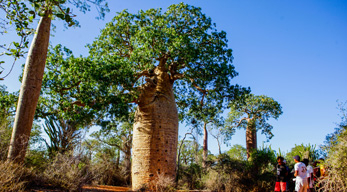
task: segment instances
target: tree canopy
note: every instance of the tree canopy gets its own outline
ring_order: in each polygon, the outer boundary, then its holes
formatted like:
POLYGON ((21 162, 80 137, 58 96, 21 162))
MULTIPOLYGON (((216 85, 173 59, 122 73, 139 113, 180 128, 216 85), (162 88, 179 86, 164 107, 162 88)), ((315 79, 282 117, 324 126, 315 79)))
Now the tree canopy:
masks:
POLYGON ((266 135, 269 140, 273 137, 273 133, 271 131, 274 127, 267 122, 270 118, 276 119, 283 113, 282 108, 280 104, 272 98, 264 95, 257 96, 252 94, 250 94, 241 100, 232 100, 230 103, 230 111, 228 119, 228 123, 233 127, 242 128, 246 128, 251 124, 255 124, 256 130, 261 130, 261 133, 266 135))
POLYGON ((77 58, 73 56, 71 51, 59 45, 53 49, 49 55, 47 64, 49 69, 46 73, 44 80, 45 89, 54 95, 60 92, 60 97, 65 98, 61 106, 69 106, 100 109, 106 106, 115 114, 120 114, 128 109, 130 103, 139 103, 141 90, 148 88, 148 83, 155 83, 159 80, 155 73, 156 68, 162 68, 170 74, 170 81, 175 82, 175 88, 176 101, 182 114, 189 113, 189 110, 198 110, 198 105, 203 95, 208 95, 206 100, 211 106, 214 102, 217 108, 241 93, 247 89, 231 84, 231 79, 237 75, 232 64, 232 51, 227 44, 226 33, 216 29, 210 18, 201 13, 201 9, 180 3, 182 4, 171 5, 165 13, 161 13, 161 9, 152 9, 145 11, 140 11, 136 14, 132 14, 125 10, 118 14, 101 32, 100 36, 92 44, 88 45, 90 52, 90 56, 86 58, 77 58))
MULTIPOLYGON (((4 17, 0 21, 0 35, 6 36, 12 28, 14 28, 19 39, 17 40, 0 44, 0 48, 2 51, 1 56, 5 55, 14 57, 14 62, 18 59, 25 56, 30 41, 30 37, 35 31, 34 23, 36 18, 45 15, 47 10, 50 10, 51 17, 54 19, 62 20, 66 27, 79 26, 79 22, 75 19, 75 15, 72 11, 71 7, 77 7, 81 12, 85 13, 90 10, 93 4, 98 10, 98 14, 97 19, 101 19, 105 17, 105 13, 109 11, 107 3, 103 0, 31 0, 27 1, 19 0, 13 0, 9 1, 0 1, 0 11, 3 11, 4 17)), ((2 60, 0 62, 0 67, 6 61, 2 60)), ((2 70, 0 70, 1 75, 2 70)))

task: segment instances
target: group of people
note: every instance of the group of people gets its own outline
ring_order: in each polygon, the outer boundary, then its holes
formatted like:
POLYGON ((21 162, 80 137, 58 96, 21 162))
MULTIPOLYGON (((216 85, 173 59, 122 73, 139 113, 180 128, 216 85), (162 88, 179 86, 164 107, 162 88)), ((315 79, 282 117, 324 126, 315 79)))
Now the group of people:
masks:
POLYGON ((283 157, 279 156, 277 159, 278 164, 277 167, 277 177, 275 187, 275 191, 282 192, 286 191, 287 192, 293 192, 294 189, 297 192, 314 192, 320 186, 317 182, 320 177, 324 176, 325 171, 322 161, 324 161, 323 159, 313 162, 311 167, 308 159, 303 159, 303 161, 300 161, 300 156, 293 156, 295 163, 293 171, 290 171, 289 167, 286 164, 286 162, 283 157))

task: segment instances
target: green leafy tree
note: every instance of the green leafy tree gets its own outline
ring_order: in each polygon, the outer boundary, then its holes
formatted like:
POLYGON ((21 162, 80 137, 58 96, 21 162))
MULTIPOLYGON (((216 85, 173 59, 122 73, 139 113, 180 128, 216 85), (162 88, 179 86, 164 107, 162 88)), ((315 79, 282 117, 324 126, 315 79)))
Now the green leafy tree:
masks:
MULTIPOLYGON (((77 74, 81 74, 80 80, 65 86, 71 93, 75 105, 91 108, 98 106, 114 110, 111 114, 116 114, 116 109, 121 115, 135 104, 137 107, 133 129, 132 180, 134 190, 140 188, 145 184, 156 178, 158 173, 174 178, 175 174, 178 134, 178 126, 179 118, 177 104, 181 114, 185 114, 192 104, 191 98, 200 98, 207 90, 211 102, 220 103, 227 106, 227 100, 233 100, 235 94, 240 93, 240 87, 231 85, 231 79, 237 75, 232 64, 232 50, 227 46, 226 32, 217 30, 211 20, 202 13, 201 9, 181 3, 177 5, 171 5, 165 13, 158 9, 152 9, 132 14, 127 11, 120 12, 102 31, 100 35, 93 44, 89 45, 90 51, 90 57, 84 59, 83 65, 75 68, 64 75, 68 79, 77 74), (229 94, 228 99, 220 99, 229 94)), ((56 73, 56 78, 62 77, 56 73)), ((63 62, 70 62, 69 59, 63 62)))
POLYGON ((301 160, 305 158, 309 159, 309 160, 313 161, 317 160, 319 156, 319 152, 315 145, 306 144, 308 145, 306 145, 302 144, 300 145, 296 145, 287 153, 286 153, 285 157, 287 161, 287 164, 292 165, 296 164, 295 163, 293 159, 294 156, 299 155, 301 158, 301 160))
POLYGON ((199 98, 192 98, 188 100, 191 102, 190 108, 187 110, 186 114, 182 115, 186 121, 188 125, 192 126, 200 135, 201 129, 202 126, 203 142, 203 165, 202 165, 205 169, 208 155, 208 126, 209 128, 211 124, 220 124, 224 120, 223 119, 220 115, 222 111, 222 110, 219 108, 224 106, 218 106, 218 107, 214 105, 208 101, 209 99, 207 95, 206 96, 207 92, 206 92, 202 96, 201 100, 199 102, 199 98))
MULTIPOLYGON (((30 21, 31 23, 36 16, 40 16, 40 20, 35 31, 35 34, 30 47, 25 65, 21 89, 14 124, 10 147, 9 149, 8 158, 16 162, 22 162, 24 159, 26 149, 33 121, 37 103, 39 98, 48 49, 51 23, 52 19, 58 18, 62 20, 70 26, 74 26, 78 23, 73 19, 73 15, 70 9, 70 6, 74 6, 80 9, 80 11, 85 12, 89 10, 90 4, 93 4, 100 8, 100 13, 102 17, 107 10, 107 4, 104 4, 104 0, 44 0, 31 0, 25 3, 19 0, 15 0, 13 1, 8 1, 6 7, 3 1, 1 1, 2 8, 7 13, 6 18, 9 22, 9 24, 14 23, 17 29, 17 34, 22 37, 23 45, 27 46, 26 32, 30 21), (19 16, 14 13, 18 10, 23 10, 19 16)), ((21 51, 22 45, 17 43, 13 43, 19 50, 13 53, 14 57, 21 56, 21 51)))
POLYGON ((246 147, 245 149, 242 145, 237 144, 233 145, 226 153, 230 156, 231 159, 242 160, 247 160, 247 154, 246 147))
POLYGON ((110 147, 122 152, 123 160, 123 164, 126 182, 130 183, 131 169, 131 159, 132 139, 133 135, 132 134, 132 129, 134 118, 134 113, 132 113, 128 118, 124 118, 117 121, 115 120, 109 123, 108 123, 98 131, 93 133, 91 136, 103 144, 110 147))
POLYGON ((230 103, 230 111, 228 119, 229 124, 228 129, 239 128, 246 128, 246 140, 247 158, 249 158, 253 150, 257 150, 257 139, 256 134, 259 129, 262 133, 266 135, 268 139, 272 139, 273 135, 271 131, 273 126, 268 123, 269 118, 277 119, 282 113, 282 109, 279 103, 272 98, 262 95, 258 96, 251 94, 241 100, 232 100, 230 103))
POLYGON ((327 135, 326 137, 325 144, 321 146, 321 148, 322 156, 326 156, 330 149, 332 147, 337 144, 337 138, 343 131, 347 129, 347 102, 341 103, 343 102, 339 103, 338 104, 338 109, 340 110, 341 116, 340 114, 341 120, 342 121, 338 124, 333 133, 327 135))
POLYGON ((8 149, 10 141, 12 125, 13 123, 13 115, 15 111, 15 106, 16 96, 6 91, 6 86, 2 85, 0 85, 0 160, 6 160, 7 149, 8 149))
POLYGON ((72 151, 76 145, 80 142, 82 134, 81 129, 79 129, 78 125, 77 125, 72 122, 66 121, 59 119, 55 119, 55 117, 53 116, 50 116, 46 117, 45 122, 43 128, 49 139, 49 144, 47 141, 46 144, 47 148, 49 155, 49 156, 53 158, 57 153, 63 154, 67 152, 72 151))
POLYGON ((338 104, 340 111, 341 121, 336 129, 334 133, 328 135, 325 144, 324 149, 327 155, 324 166, 328 169, 322 181, 323 186, 321 191, 347 191, 347 164, 346 160, 347 156, 347 147, 346 149, 347 143, 347 102, 338 104))
MULTIPOLYGON (((214 102, 214 97, 210 94, 209 94, 208 90, 201 90, 202 94, 200 98, 192 96, 192 97, 187 99, 188 102, 190 102, 189 109, 187 109, 187 112, 182 114, 183 118, 187 123, 187 124, 193 126, 200 134, 202 126, 203 142, 203 167, 206 167, 206 165, 208 154, 208 129, 219 129, 224 126, 225 120, 222 114, 226 107, 223 102, 214 102)), ((243 88, 237 85, 227 91, 225 95, 220 98, 221 100, 226 99, 226 100, 231 98, 236 99, 240 99, 240 96, 245 95, 243 94, 249 93, 249 89, 243 88)), ((228 133, 223 129, 221 129, 220 132, 223 136, 232 137, 228 134, 234 134, 229 132, 228 133)), ((220 150, 220 144, 219 139, 217 139, 219 148, 220 150)), ((212 135, 214 137, 216 136, 212 135)))

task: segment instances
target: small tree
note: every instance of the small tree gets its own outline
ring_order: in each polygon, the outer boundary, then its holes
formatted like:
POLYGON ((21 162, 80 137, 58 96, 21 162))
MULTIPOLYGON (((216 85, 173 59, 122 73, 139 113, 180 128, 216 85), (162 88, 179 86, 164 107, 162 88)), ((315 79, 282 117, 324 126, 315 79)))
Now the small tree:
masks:
POLYGON ((257 137, 256 135, 258 130, 262 130, 262 133, 266 135, 268 139, 272 139, 273 135, 271 131, 273 127, 267 122, 269 118, 277 119, 282 114, 282 110, 280 104, 272 98, 262 95, 258 96, 250 94, 242 100, 232 100, 230 103, 230 111, 228 119, 229 129, 238 128, 246 128, 246 140, 247 158, 249 159, 250 155, 252 151, 257 150, 257 137))
POLYGON ((72 122, 65 121, 60 119, 55 119, 55 117, 53 116, 48 116, 50 117, 46 117, 45 122, 43 127, 45 132, 48 136, 50 141, 50 143, 46 143, 47 149, 50 156, 53 157, 58 153, 64 154, 65 153, 73 150, 75 146, 79 143, 82 135, 81 136, 81 131, 77 125, 72 122))
POLYGON ((122 152, 123 154, 123 163, 125 175, 125 178, 128 183, 130 183, 131 178, 131 157, 132 141, 133 137, 132 133, 132 129, 134 118, 134 113, 132 113, 130 117, 120 119, 119 121, 115 120, 108 123, 98 131, 93 133, 91 136, 103 144, 114 148, 122 152))
POLYGON ((5 160, 6 160, 6 156, 10 141, 11 135, 11 130, 13 123, 13 117, 15 110, 15 104, 16 96, 6 91, 6 86, 0 85, 0 161, 5 160))
POLYGON ((230 156, 229 157, 232 159, 241 160, 247 160, 247 153, 246 148, 245 148, 242 146, 238 144, 233 145, 226 153, 230 156))

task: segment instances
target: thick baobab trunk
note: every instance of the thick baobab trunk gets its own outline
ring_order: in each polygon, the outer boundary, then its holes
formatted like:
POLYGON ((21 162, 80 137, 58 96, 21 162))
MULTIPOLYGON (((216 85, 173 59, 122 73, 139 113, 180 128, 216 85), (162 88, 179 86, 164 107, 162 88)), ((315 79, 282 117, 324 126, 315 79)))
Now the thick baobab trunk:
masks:
POLYGON ((176 171, 176 162, 178 135, 178 115, 173 90, 173 83, 166 71, 162 71, 158 69, 155 70, 156 78, 148 81, 141 94, 139 99, 138 106, 135 116, 135 122, 133 127, 132 182, 132 187, 134 191, 148 184, 160 175, 175 179, 176 171))
POLYGON ((25 66, 21 88, 16 113, 9 151, 8 155, 8 159, 15 162, 23 162, 33 122, 34 116, 40 93, 44 71, 48 48, 50 32, 51 20, 48 13, 40 19, 40 20, 33 40, 28 54, 25 66))
POLYGON ((207 128, 207 124, 208 123, 204 122, 204 128, 203 126, 204 132, 203 147, 203 168, 207 167, 206 166, 207 159, 208 153, 208 135, 207 128))
POLYGON ((257 150, 257 143, 256 128, 254 124, 249 124, 246 129, 246 143, 247 155, 247 159, 251 158, 250 157, 250 154, 255 150, 257 150))

